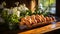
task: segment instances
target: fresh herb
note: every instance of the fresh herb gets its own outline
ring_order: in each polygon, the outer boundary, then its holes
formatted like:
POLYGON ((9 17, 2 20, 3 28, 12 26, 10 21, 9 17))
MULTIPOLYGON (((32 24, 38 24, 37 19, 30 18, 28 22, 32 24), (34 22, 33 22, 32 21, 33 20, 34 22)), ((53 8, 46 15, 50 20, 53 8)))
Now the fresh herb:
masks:
POLYGON ((6 22, 17 23, 18 22, 18 18, 16 14, 8 14, 8 11, 7 10, 3 10, 2 14, 3 16, 2 17, 5 21, 6 22))

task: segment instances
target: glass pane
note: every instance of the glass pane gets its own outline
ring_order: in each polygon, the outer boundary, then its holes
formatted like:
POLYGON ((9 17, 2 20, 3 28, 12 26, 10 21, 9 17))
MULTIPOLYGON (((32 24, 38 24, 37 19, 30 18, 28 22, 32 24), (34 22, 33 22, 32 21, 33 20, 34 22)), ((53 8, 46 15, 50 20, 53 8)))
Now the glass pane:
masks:
POLYGON ((40 8, 44 11, 48 11, 52 13, 53 14, 55 14, 56 10, 56 9, 55 5, 56 7, 55 3, 56 5, 56 0, 39 0, 38 2, 39 8, 40 8))
POLYGON ((56 0, 52 0, 54 1, 50 0, 50 2, 51 6, 49 11, 53 14, 57 13, 56 12, 56 0))

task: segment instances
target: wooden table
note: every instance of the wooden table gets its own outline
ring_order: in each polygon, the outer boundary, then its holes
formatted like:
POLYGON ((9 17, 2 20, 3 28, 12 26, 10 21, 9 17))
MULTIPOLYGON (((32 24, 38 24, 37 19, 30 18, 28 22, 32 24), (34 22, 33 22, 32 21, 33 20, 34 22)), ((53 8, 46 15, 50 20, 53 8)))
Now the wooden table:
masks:
POLYGON ((60 29, 60 22, 55 23, 57 24, 52 24, 42 27, 31 30, 30 30, 23 32, 17 33, 20 34, 41 34, 52 31, 58 29, 60 29))
POLYGON ((59 29, 60 29, 60 22, 58 22, 55 24, 45 25, 47 26, 37 28, 30 30, 22 32, 20 30, 10 31, 9 30, 7 31, 8 30, 4 31, 1 32, 0 30, 0 34, 41 34, 52 31, 59 29), (54 27, 53 28, 53 26, 54 26, 54 27))

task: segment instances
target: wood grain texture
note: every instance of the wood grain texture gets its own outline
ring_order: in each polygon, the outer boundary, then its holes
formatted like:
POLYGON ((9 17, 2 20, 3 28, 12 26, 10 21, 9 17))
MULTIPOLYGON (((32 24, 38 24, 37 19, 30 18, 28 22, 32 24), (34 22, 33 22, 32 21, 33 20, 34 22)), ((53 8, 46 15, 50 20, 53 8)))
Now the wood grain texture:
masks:
POLYGON ((58 29, 60 29, 60 22, 55 23, 57 24, 52 24, 42 27, 31 30, 23 32, 17 33, 20 34, 41 34, 52 31, 58 29))

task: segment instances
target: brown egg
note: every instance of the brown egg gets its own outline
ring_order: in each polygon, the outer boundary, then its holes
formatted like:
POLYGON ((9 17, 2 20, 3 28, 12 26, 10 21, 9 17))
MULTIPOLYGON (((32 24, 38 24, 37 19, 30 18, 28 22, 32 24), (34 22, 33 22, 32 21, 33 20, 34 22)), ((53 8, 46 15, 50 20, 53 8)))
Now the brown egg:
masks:
POLYGON ((24 22, 21 22, 19 23, 21 27, 22 26, 24 25, 24 22))
POLYGON ((45 17, 42 15, 40 15, 39 18, 41 23, 45 23, 44 22, 45 17), (42 18, 42 16, 43 16, 43 17, 42 18))
POLYGON ((53 21, 52 17, 49 17, 50 21, 49 19, 49 22, 53 22, 53 21))
POLYGON ((21 21, 25 21, 27 19, 23 18, 22 17, 21 21))
POLYGON ((35 19, 36 19, 38 23, 41 22, 41 18, 40 15, 36 15, 35 19))
POLYGON ((55 17, 52 17, 53 21, 56 21, 55 17))
POLYGON ((25 22, 28 27, 31 28, 32 28, 31 24, 27 21, 25 22))
POLYGON ((44 18, 44 15, 39 15, 43 18, 44 18))
POLYGON ((47 23, 46 18, 44 18, 43 21, 43 23, 47 23))
POLYGON ((27 16, 26 18, 29 23, 32 24, 32 21, 31 16, 27 16))
POLYGON ((35 15, 32 15, 31 17, 33 25, 34 24, 38 23, 37 22, 36 18, 35 20, 35 15))
POLYGON ((46 18, 47 23, 49 23, 50 19, 51 18, 47 17, 46 18))

